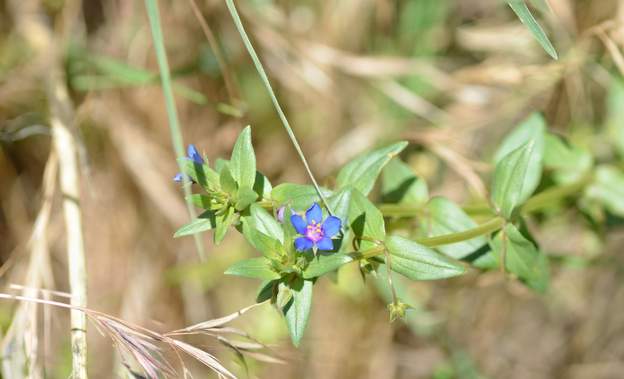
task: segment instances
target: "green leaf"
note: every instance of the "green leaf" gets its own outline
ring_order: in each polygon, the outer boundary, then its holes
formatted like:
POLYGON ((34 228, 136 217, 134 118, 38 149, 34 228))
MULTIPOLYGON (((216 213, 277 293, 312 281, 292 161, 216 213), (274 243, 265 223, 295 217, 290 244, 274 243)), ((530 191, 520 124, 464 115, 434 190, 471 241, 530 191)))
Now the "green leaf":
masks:
POLYGON ((290 284, 292 298, 283 309, 284 314, 293 345, 299 346, 307 325, 312 304, 313 282, 309 280, 300 280, 300 279, 290 284))
POLYGON ((494 238, 492 242, 492 246, 493 252, 499 262, 501 254, 505 253, 505 266, 508 271, 514 274, 524 282, 531 288, 542 293, 547 289, 549 280, 549 271, 548 260, 546 256, 538 251, 534 244, 524 237, 514 225, 508 224, 505 229, 494 238))
POLYGON ((270 281, 263 281, 259 287, 256 298, 256 303, 260 303, 273 298, 275 289, 278 282, 275 279, 270 281))
POLYGON ((215 228, 217 222, 214 215, 213 211, 206 211, 200 215, 194 220, 178 229, 174 234, 174 238, 191 235, 215 228))
MULTIPOLYGON (((337 251, 345 251, 349 249, 349 244, 344 242, 349 241, 351 231, 350 226, 347 220, 349 220, 349 213, 352 191, 351 186, 340 190, 330 197, 327 198, 327 202, 333 211, 335 216, 341 219, 343 226, 342 224, 343 235, 338 248, 337 251)), ((335 242, 335 247, 337 247, 337 239, 335 242)))
POLYGON ((328 255, 318 255, 312 259, 306 268, 303 273, 303 278, 308 279, 315 278, 336 270, 343 265, 351 262, 355 259, 351 255, 339 253, 335 253, 328 255))
POLYGON ((183 173, 187 175, 204 188, 208 190, 212 189, 219 188, 219 175, 206 164, 200 164, 193 161, 185 157, 183 158, 178 158, 178 162, 182 168, 183 173))
POLYGON ((382 169, 391 159, 397 155, 407 146, 408 142, 402 141, 374 151, 360 155, 343 167, 338 174, 337 179, 337 188, 343 188, 348 186, 352 186, 360 191, 363 195, 368 195, 372 189, 382 169))
POLYGON ((589 152, 578 147, 566 144, 561 138, 548 132, 545 137, 544 162, 544 168, 551 171, 555 182, 562 184, 574 182, 578 180, 590 170, 593 164, 593 158, 589 152))
POLYGON ((506 155, 500 161, 496 166, 493 179, 491 199, 498 213, 507 219, 511 218, 513 211, 524 202, 522 198, 526 175, 534 145, 534 141, 530 141, 506 155))
POLYGON ((598 166, 593 181, 588 187, 586 191, 587 197, 597 201, 604 206, 607 211, 617 216, 624 217, 624 173, 616 167, 610 166, 598 166))
POLYGON ((270 182, 266 176, 259 172, 256 172, 256 176, 254 184, 253 189, 258 195, 259 197, 269 199, 271 198, 272 186, 270 182))
POLYGON ((385 242, 385 245, 390 255, 390 260, 392 270, 403 275, 412 280, 432 280, 448 278, 463 274, 465 270, 462 265, 439 253, 415 242, 399 236, 389 236, 385 242))
POLYGON ((274 217, 258 204, 253 204, 250 208, 250 216, 247 218, 250 226, 264 234, 273 238, 282 243, 284 242, 284 232, 282 226, 274 217))
MULTIPOLYGON (((355 236, 372 238, 381 241, 385 240, 385 226, 382 213, 357 189, 351 189, 351 200, 349 208, 349 225, 355 236)), ((360 244, 362 251, 376 246, 373 242, 362 240, 360 244)))
MULTIPOLYGON (((320 199, 314 187, 310 185, 304 185, 288 183, 284 183, 274 187, 271 193, 271 198, 280 205, 289 205, 297 210, 303 210, 308 208, 315 202, 320 203, 320 199)), ((332 192, 326 188, 321 188, 322 195, 326 197, 330 196, 332 192)))
POLYGON ((534 37, 548 54, 554 59, 558 59, 557 53, 554 47, 539 24, 533 16, 523 0, 507 0, 507 2, 517 16, 521 21, 530 31, 534 37))
POLYGON ((240 134, 233 148, 233 149, 230 161, 230 168, 232 176, 236 182, 241 187, 246 187, 253 188, 256 176, 256 160, 251 139, 251 129, 248 125, 240 134))
POLYGON ((210 197, 205 195, 199 194, 193 194, 185 197, 186 200, 191 202, 194 205, 199 208, 206 209, 210 209, 211 205, 210 197))
MULTIPOLYGON (((433 237, 446 234, 461 232, 478 226, 460 207, 448 199, 441 197, 434 197, 427 203, 424 213, 428 216, 419 218, 422 230, 428 231, 427 237, 433 237)), ((437 247, 437 249, 447 255, 456 259, 464 258, 488 243, 485 236, 480 236, 473 239, 437 247)))
POLYGON ((216 224, 214 236, 214 241, 217 245, 223 240, 230 226, 233 225, 236 220, 237 215, 234 211, 234 208, 229 207, 223 214, 216 217, 216 224))
POLYGON ((238 186, 232 175, 228 165, 226 165, 221 169, 219 179, 222 190, 231 195, 235 195, 238 188, 238 186))
POLYGON ((427 202, 429 196, 426 183, 415 175, 409 166, 397 158, 389 162, 382 172, 382 197, 385 202, 396 203, 407 203, 417 205, 421 205, 427 202))
POLYGON ((538 113, 533 113, 509 134, 502 142, 494 157, 496 165, 507 155, 526 143, 533 141, 534 145, 533 149, 530 155, 525 178, 519 202, 522 203, 528 199, 538 186, 541 178, 542 172, 544 145, 544 135, 546 131, 546 124, 544 118, 538 113))
MULTIPOLYGON (((278 238, 284 234, 276 233, 275 233, 264 225, 261 220, 257 220, 258 216, 257 214, 243 217, 242 228, 242 233, 250 244, 268 258, 275 258, 284 252, 283 242, 278 238)), ((261 207, 261 212, 267 213, 261 207)), ((281 228, 278 229, 282 233, 281 228)), ((258 206, 255 203, 254 206, 258 206)))
POLYGON ((265 280, 272 280, 279 279, 280 275, 271 269, 270 262, 264 256, 259 258, 253 258, 244 260, 237 262, 228 268, 225 272, 225 274, 265 280))
POLYGON ((612 142, 619 153, 620 157, 624 157, 624 107, 622 106, 624 103, 624 81, 618 77, 611 77, 610 86, 607 98, 607 112, 605 125, 612 142))
POLYGON ((235 208, 240 211, 246 208, 256 201, 258 194, 254 190, 249 187, 242 187, 237 190, 235 208))

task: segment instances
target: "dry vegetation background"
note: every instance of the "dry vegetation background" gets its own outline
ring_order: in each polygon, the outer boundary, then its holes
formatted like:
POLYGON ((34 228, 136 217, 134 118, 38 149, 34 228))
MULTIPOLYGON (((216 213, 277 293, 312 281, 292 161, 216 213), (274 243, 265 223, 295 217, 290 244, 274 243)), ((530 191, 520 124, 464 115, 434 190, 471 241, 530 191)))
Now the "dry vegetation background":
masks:
MULTIPOLYGON (((586 146, 605 124, 605 96, 619 64, 624 69, 624 0, 549 0, 553 12, 537 13, 561 56, 557 62, 549 58, 502 0, 332 0, 316 1, 242 0, 236 3, 316 175, 328 182, 337 168, 356 154, 384 142, 405 138, 413 142, 405 158, 435 193, 463 202, 483 194, 491 166, 486 163, 503 135, 532 111, 543 111, 552 129, 586 146)), ((54 97, 44 84, 50 71, 62 72, 74 109, 70 124, 78 142, 81 201, 88 280, 89 307, 155 330, 170 330, 232 312, 255 301, 256 282, 221 274, 235 260, 255 254, 240 236, 230 233, 222 246, 213 246, 209 235, 203 236, 209 256, 200 263, 192 239, 172 239, 173 232, 189 220, 180 187, 171 180, 177 170, 144 2, 127 0, 1 0, 0 5, 0 230, 1 292, 14 293, 19 284, 68 292, 66 243, 61 194, 57 188, 49 127, 54 97), (42 230, 33 228, 36 217, 49 206, 50 215, 42 230), (36 251, 39 280, 33 281, 26 273, 36 251), (44 180, 44 169, 53 170, 44 180)), ((385 305, 372 283, 363 283, 354 265, 344 267, 334 281, 324 280, 315 295, 310 327, 299 350, 292 348, 279 313, 267 306, 252 310, 234 323, 274 349, 285 365, 250 362, 251 378, 620 378, 624 376, 624 287, 622 283, 622 235, 614 229, 604 236, 583 226, 583 219, 572 210, 536 231, 545 252, 564 257, 601 257, 590 264, 553 264, 551 291, 541 297, 494 272, 445 281, 413 283, 407 288, 419 306, 405 323, 389 323, 385 305)), ((275 184, 285 180, 306 184, 306 175, 278 120, 222 0, 195 0, 225 60, 224 72, 189 0, 159 1, 166 46, 175 81, 179 113, 186 142, 192 142, 212 160, 228 155, 239 130, 251 123, 259 167, 275 184)), ((39 307, 37 365, 48 378, 67 378, 71 365, 68 312, 62 308, 39 307)), ((89 326, 89 375, 94 378, 118 377, 119 361, 109 339, 89 326)), ((233 353, 211 338, 193 340, 219 357, 226 366, 243 375, 233 353)), ((19 303, 1 300, 0 328, 7 337, 19 303)), ((215 374, 188 360, 196 378, 215 374)), ((5 340, 2 357, 10 350, 5 340)))

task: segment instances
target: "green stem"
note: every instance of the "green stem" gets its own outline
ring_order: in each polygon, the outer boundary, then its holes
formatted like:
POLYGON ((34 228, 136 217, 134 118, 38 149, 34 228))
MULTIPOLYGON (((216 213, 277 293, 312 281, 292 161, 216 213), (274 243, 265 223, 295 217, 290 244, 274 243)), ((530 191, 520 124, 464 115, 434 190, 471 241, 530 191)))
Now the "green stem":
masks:
POLYGON ((234 4, 233 0, 226 0, 225 2, 237 29, 260 77, 267 91, 283 125, 305 168, 305 169, 313 184, 317 193, 331 215, 334 213, 321 192, 319 186, 313 174, 291 127, 281 107, 273 90, 267 75, 259 58, 256 53, 254 48, 245 30, 237 10, 234 4))
MULTIPOLYGON (((162 87, 166 108, 171 137, 177 159, 185 156, 183 139, 179 123, 175 101, 173 94, 171 78, 160 21, 160 18, 157 0, 145 0, 155 51, 159 67, 162 87)), ((205 253, 202 241, 198 233, 193 236, 200 260, 205 260, 205 253)), ((190 199, 191 191, 190 181, 186 175, 183 176, 185 198, 190 199)), ((192 220, 196 218, 196 213, 191 201, 187 199, 187 206, 189 214, 192 220)), ((184 172, 184 168, 179 159, 178 162, 180 172, 184 172)))
POLYGON ((505 220, 501 217, 496 217, 474 228, 460 232, 447 234, 434 237, 429 237, 417 238, 415 241, 425 246, 434 247, 455 243, 467 240, 484 235, 492 233, 500 229, 505 224, 505 220))
POLYGON ((557 200, 576 194, 592 181, 592 173, 590 171, 577 181, 566 185, 554 187, 539 193, 532 197, 522 206, 521 210, 523 214, 530 213, 540 209, 551 204, 557 200))

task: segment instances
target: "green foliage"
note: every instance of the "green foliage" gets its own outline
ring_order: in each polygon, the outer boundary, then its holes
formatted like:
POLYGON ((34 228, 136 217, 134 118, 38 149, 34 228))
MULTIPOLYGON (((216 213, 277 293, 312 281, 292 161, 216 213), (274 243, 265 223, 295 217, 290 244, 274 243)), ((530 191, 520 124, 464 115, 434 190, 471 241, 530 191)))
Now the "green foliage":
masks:
POLYGON ((502 157, 496 166, 493 179, 491 199, 498 213, 507 219, 511 218, 514 211, 517 207, 523 203, 523 189, 526 184, 527 171, 533 150, 535 145, 534 141, 529 141, 502 157))
POLYGON ((292 296, 291 300, 282 308, 286 321, 293 345, 299 346, 307 325, 312 304, 313 282, 310 280, 300 280, 300 279, 288 284, 292 296))
POLYGON ((586 191, 587 197, 596 201, 602 205, 606 210, 617 216, 624 217, 624 173, 616 167, 603 165, 598 167, 595 174, 594 180, 589 186, 586 191))
MULTIPOLYGON (((461 208, 451 201, 442 197, 433 197, 427 204, 425 208, 425 212, 426 217, 421 217, 420 220, 422 230, 427 231, 427 236, 437 236, 464 231, 470 229, 475 228, 477 225, 461 208)), ((477 250, 487 243, 485 236, 479 236, 461 242, 439 246, 437 249, 447 255, 456 259, 463 258, 477 250)))
POLYGON ((445 256, 438 253, 434 250, 421 245, 415 242, 399 236, 389 236, 386 241, 385 245, 388 251, 392 270, 403 275, 412 280, 431 280, 449 278, 463 274, 465 270, 461 264, 445 256))
POLYGON ((376 181, 378 176, 383 168, 393 157, 397 155, 407 146, 407 142, 400 142, 389 146, 367 153, 361 155, 344 166, 337 175, 337 187, 340 189, 351 186, 358 190, 364 195, 368 195, 372 189, 376 181))
POLYGON ((230 161, 230 170, 233 178, 239 187, 252 189, 256 178, 256 162, 254 150, 251 141, 251 129, 248 125, 240 134, 236 142, 235 143, 230 161))
POLYGON ((624 157, 624 107, 622 106, 624 103, 624 82, 622 78, 616 76, 611 79, 607 100, 607 104, 606 127, 608 134, 612 141, 614 146, 620 157, 624 157))
POLYGON ((335 253, 328 255, 319 255, 311 260, 303 273, 303 277, 306 279, 310 279, 315 278, 336 270, 340 267, 357 259, 352 255, 340 253, 335 253))
POLYGON ((426 183, 415 175, 409 166, 401 161, 398 159, 392 159, 382 171, 382 197, 384 201, 391 203, 404 203, 412 205, 422 205, 429 199, 428 191, 426 183))
POLYGON ((567 144, 559 137, 548 132, 545 137, 544 162, 544 168, 552 172, 553 178, 557 183, 571 183, 578 180, 590 170, 593 164, 593 158, 589 152, 578 147, 567 144))
POLYGON ((525 176, 520 195, 519 203, 524 203, 536 189, 539 184, 542 172, 544 148, 544 135, 546 131, 546 123, 542 116, 538 113, 534 113, 525 120, 503 140, 499 148, 495 154, 494 159, 496 164, 500 163, 503 158, 514 150, 527 143, 532 142, 533 147, 530 153, 525 176))
POLYGON ((517 16, 528 29, 546 52, 554 59, 558 59, 557 53, 554 47, 539 24, 534 17, 528 8, 524 0, 507 0, 507 2, 517 16))
MULTIPOLYGON (((592 158, 586 152, 547 132, 543 118, 536 113, 523 122, 503 140, 494 157, 496 164, 493 177, 491 200, 494 209, 486 209, 488 215, 499 215, 478 225, 459 205, 443 197, 428 198, 427 185, 404 163, 394 157, 406 147, 402 142, 361 155, 345 165, 338 174, 335 190, 320 188, 329 208, 323 211, 325 219, 331 212, 343 222, 338 234, 333 234, 335 251, 296 251, 294 242, 296 238, 309 238, 298 234, 291 222, 291 215, 323 202, 314 186, 284 183, 272 188, 266 177, 257 171, 249 127, 244 129, 237 140, 230 161, 217 159, 214 169, 183 158, 185 172, 204 192, 186 197, 193 205, 205 210, 201 216, 178 231, 176 237, 213 229, 215 242, 219 243, 233 225, 262 256, 237 262, 226 270, 226 274, 264 280, 258 301, 270 300, 283 314, 294 345, 300 344, 309 317, 314 281, 352 262, 358 262, 362 276, 378 272, 381 264, 409 280, 440 280, 462 275, 466 265, 455 259, 465 259, 478 268, 489 269, 498 267, 504 259, 506 269, 534 290, 544 292, 548 285, 548 260, 512 223, 523 223, 520 208, 533 210, 550 201, 551 197, 577 193, 586 179, 586 173, 592 166, 592 158), (400 217, 417 216, 417 221, 416 241, 394 234, 394 217, 389 234, 381 208, 391 216, 395 210, 400 217), (568 186, 543 192, 529 199, 540 183, 544 166, 556 181, 568 186), (381 172, 381 198, 391 203, 379 208, 368 196, 381 172)), ((614 214, 624 214, 623 192, 624 176, 617 168, 601 166, 585 197, 598 202, 614 214)), ((391 317, 409 317, 406 312, 409 307, 398 298, 396 285, 387 277, 392 297, 390 305, 391 317)), ((411 300, 407 290, 400 294, 411 300)))
MULTIPOLYGON (((360 238, 365 237, 381 241, 385 240, 385 226, 383 216, 379 209, 366 198, 361 192, 356 189, 351 189, 351 199, 349 208, 348 221, 351 230, 356 238, 360 238)), ((365 250, 376 246, 375 242, 365 240, 361 240, 360 245, 361 250, 365 250)))
MULTIPOLYGON (((315 202, 320 202, 321 200, 313 186, 288 183, 284 183, 274 187, 271 193, 271 199, 280 205, 288 205, 295 209, 300 210, 305 209, 315 202)), ((321 193, 325 196, 331 196, 331 191, 320 187, 321 193)))
POLYGON ((549 276, 549 266, 547 257, 542 253, 540 253, 533 243, 524 237, 514 225, 508 224, 492 241, 492 249, 497 260, 504 259, 506 270, 515 275, 536 291, 545 292, 548 286, 549 276))
POLYGON ((206 211, 200 215, 194 220, 189 223, 178 229, 174 235, 174 238, 196 234, 205 231, 210 230, 215 228, 217 222, 214 213, 210 211, 206 211))
POLYGON ((253 258, 244 260, 237 262, 228 268, 225 272, 226 274, 265 280, 270 280, 279 279, 280 275, 271 268, 270 263, 266 258, 262 257, 258 258, 253 258))

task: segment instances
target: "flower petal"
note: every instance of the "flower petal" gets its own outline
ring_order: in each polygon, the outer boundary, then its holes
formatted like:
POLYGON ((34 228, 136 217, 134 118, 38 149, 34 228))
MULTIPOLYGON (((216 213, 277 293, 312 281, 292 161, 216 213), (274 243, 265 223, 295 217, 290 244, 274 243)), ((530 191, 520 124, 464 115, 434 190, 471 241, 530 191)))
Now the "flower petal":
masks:
POLYGON ((303 251, 311 249, 314 245, 312 241, 305 237, 300 237, 296 239, 294 243, 297 250, 299 251, 303 251))
POLYGON ((182 182, 183 180, 183 175, 182 173, 178 173, 173 177, 173 181, 176 182, 182 182))
POLYGON ((189 144, 187 151, 188 158, 190 159, 196 163, 203 164, 204 162, 203 158, 201 156, 194 145, 193 144, 189 144))
POLYGON ((297 232, 298 233, 304 235, 306 231, 307 224, 300 215, 296 214, 292 214, 290 219, 292 224, 297 232))
POLYGON ((309 225, 313 222, 320 223, 322 219, 322 211, 320 207, 317 203, 313 203, 313 204, 306 212, 306 220, 309 225))
POLYGON ((334 216, 330 216, 323 222, 322 227, 322 229, 324 236, 328 237, 332 237, 337 234, 340 230, 342 222, 341 222, 340 218, 334 216))
POLYGON ((318 250, 321 251, 330 251, 334 249, 333 242, 330 238, 325 237, 316 243, 316 245, 318 250))
POLYGON ((286 207, 284 206, 282 206, 278 208, 276 216, 278 221, 283 224, 284 223, 284 219, 286 207))

